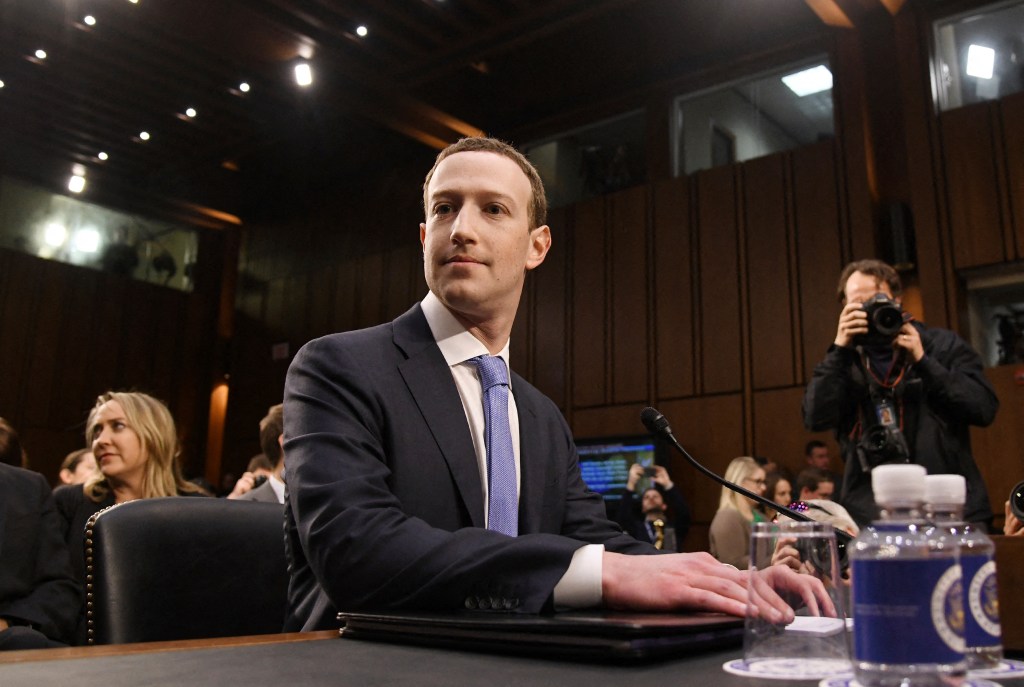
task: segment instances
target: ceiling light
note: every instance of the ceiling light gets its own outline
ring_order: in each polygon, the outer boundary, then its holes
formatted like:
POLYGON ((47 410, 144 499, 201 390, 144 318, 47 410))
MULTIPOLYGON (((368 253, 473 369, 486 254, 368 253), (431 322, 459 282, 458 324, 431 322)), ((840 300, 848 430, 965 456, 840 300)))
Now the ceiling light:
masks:
POLYGON ((833 84, 833 75, 825 65, 820 65, 782 77, 783 83, 798 96, 802 97, 811 94, 831 89, 833 84))
POLYGON ((138 4, 138 1, 140 0, 129 0, 130 3, 134 4, 138 4))
POLYGON ((305 62, 301 62, 296 65, 294 69, 295 77, 297 84, 304 87, 311 85, 313 78, 311 69, 309 64, 305 62))
POLYGON ((3 81, 1 79, 0 81, 0 88, 4 88, 5 85, 3 81))
POLYGON ((146 131, 141 131, 139 134, 139 138, 143 141, 148 141, 150 138, 150 134, 146 131))
POLYGON ((80 193, 84 190, 86 181, 84 176, 77 174, 73 174, 68 181, 68 189, 73 193, 80 193))
POLYGON ((44 239, 47 245, 56 248, 62 246, 67 239, 68 232, 65 226, 56 222, 53 222, 46 225, 44 232, 44 239))
POLYGON ((186 117, 192 118, 196 117, 197 113, 197 111, 193 108, 190 107, 185 110, 186 117))
POLYGON ((73 238, 74 246, 78 251, 85 253, 96 253, 99 248, 101 240, 99 232, 93 228, 88 228, 77 231, 73 238))
POLYGON ((356 28, 356 34, 361 37, 364 37, 368 35, 368 31, 367 26, 361 25, 356 28))
POLYGON ((240 84, 238 88, 241 92, 245 93, 249 92, 251 87, 250 87, 249 83, 245 82, 240 83, 240 84))
POLYGON ((47 54, 45 50, 39 49, 37 49, 34 54, 35 54, 36 58, 42 60, 47 58, 47 54))
POLYGON ((98 160, 104 161, 108 160, 109 156, 106 152, 99 152, 97 156, 98 160))
POLYGON ((993 49, 975 44, 971 44, 968 49, 966 69, 966 75, 982 79, 991 79, 993 75, 995 52, 993 49))
POLYGON ((86 25, 93 26, 96 24, 96 18, 91 15, 86 15, 83 19, 83 20, 86 25))

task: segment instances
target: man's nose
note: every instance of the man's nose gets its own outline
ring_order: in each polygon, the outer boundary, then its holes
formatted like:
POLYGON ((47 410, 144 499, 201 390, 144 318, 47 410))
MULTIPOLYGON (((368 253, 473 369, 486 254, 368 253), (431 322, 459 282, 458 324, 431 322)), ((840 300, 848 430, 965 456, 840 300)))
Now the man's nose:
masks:
POLYGON ((476 229, 473 212, 468 211, 468 206, 463 206, 458 212, 451 225, 451 238, 453 242, 461 244, 475 241, 476 235, 476 229))

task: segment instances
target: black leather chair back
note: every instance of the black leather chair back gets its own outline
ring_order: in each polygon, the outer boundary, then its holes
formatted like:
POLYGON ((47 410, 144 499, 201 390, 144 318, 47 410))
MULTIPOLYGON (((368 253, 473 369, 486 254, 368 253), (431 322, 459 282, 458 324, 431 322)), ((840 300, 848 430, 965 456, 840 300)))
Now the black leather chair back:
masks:
POLYGON ((88 643, 107 644, 280 633, 284 619, 288 580, 283 541, 283 505, 209 498, 168 497, 130 501, 105 509, 91 518, 86 528, 87 600, 88 643))

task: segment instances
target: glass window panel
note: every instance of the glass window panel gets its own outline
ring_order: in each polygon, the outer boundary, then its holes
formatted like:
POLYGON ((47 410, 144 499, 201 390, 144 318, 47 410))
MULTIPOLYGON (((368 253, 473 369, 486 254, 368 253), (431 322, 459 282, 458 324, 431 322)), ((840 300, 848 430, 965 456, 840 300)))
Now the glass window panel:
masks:
POLYGON ((735 162, 739 162, 802 146, 834 135, 834 125, 831 74, 827 58, 822 57, 783 67, 746 79, 715 87, 698 93, 679 96, 674 103, 672 138, 673 169, 676 176, 735 162), (799 95, 781 79, 812 69, 811 77, 826 77, 823 82, 801 80, 805 95, 799 95))
POLYGON ((198 255, 198 237, 194 229, 140 217, 54 193, 5 176, 0 181, 0 246, 65 263, 101 270, 185 291, 192 291, 191 271, 198 255))
POLYGON ((979 102, 997 99, 1024 90, 1024 3, 1018 1, 1010 3, 999 3, 936 21, 934 25, 935 41, 935 53, 933 61, 935 72, 935 99, 940 112, 979 102))

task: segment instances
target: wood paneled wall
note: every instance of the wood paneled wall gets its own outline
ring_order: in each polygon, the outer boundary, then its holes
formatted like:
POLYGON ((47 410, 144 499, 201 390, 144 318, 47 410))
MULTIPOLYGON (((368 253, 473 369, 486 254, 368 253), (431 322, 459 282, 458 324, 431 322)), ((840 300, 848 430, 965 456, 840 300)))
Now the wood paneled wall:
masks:
POLYGON ((60 463, 68 452, 84 446, 84 424, 97 396, 110 389, 144 391, 166 402, 175 417, 183 447, 183 462, 188 476, 202 476, 216 337, 221 237, 211 232, 201 239, 196 290, 190 294, 118 276, 38 258, 0 248, 0 414, 16 428, 29 455, 30 466, 55 482, 60 463))

